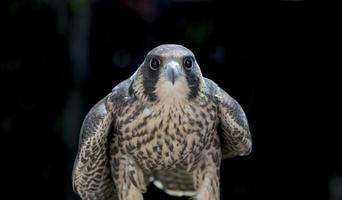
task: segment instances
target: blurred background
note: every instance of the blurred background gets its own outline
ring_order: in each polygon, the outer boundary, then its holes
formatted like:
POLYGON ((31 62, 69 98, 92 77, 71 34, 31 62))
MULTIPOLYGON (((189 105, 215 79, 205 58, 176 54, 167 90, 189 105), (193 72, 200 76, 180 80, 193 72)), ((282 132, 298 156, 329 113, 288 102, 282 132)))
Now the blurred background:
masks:
MULTIPOLYGON (((289 117, 293 114, 288 103, 297 100, 290 86, 303 75, 300 71, 304 65, 304 1, 294 0, 269 3, 253 1, 172 0, 3 0, 0 3, 0 72, 1 103, 0 107, 1 199, 30 199, 73 200, 80 199, 72 192, 71 179, 72 168, 77 149, 80 126, 85 115, 96 102, 110 92, 113 87, 133 74, 143 60, 147 52, 156 46, 165 43, 175 43, 184 45, 193 51, 201 67, 203 75, 215 81, 240 103, 248 116, 254 143, 252 155, 245 157, 241 157, 223 161, 221 171, 221 199, 241 200, 258 198, 269 199, 292 199, 306 188, 310 190, 303 197, 314 194, 317 199, 342 200, 342 189, 341 166, 335 159, 335 154, 325 157, 324 168, 314 167, 319 165, 302 165, 310 155, 295 148, 303 144, 297 141, 306 136, 297 133, 295 126, 289 117), (307 182, 315 183, 311 188, 307 182)), ((188 199, 170 197, 150 184, 145 198, 151 200, 188 199)), ((332 147, 333 152, 338 148, 332 147)))

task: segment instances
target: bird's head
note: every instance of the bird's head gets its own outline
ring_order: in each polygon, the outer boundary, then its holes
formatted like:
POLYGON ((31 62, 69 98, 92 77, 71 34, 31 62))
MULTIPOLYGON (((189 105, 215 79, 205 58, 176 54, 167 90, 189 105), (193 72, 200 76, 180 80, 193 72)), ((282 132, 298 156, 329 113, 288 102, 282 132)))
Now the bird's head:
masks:
POLYGON ((147 55, 137 72, 133 86, 140 96, 149 101, 158 101, 181 100, 191 99, 196 97, 200 91, 203 84, 203 80, 201 72, 194 55, 190 50, 181 45, 169 44, 167 45, 161 45, 151 50, 147 55))

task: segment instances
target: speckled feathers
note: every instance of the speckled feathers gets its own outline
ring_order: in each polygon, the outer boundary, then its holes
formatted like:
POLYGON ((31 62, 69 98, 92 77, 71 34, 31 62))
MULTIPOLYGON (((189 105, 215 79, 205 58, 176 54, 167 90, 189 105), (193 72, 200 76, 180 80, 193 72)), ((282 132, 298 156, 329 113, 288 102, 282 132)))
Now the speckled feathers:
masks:
POLYGON ((240 105, 212 81, 203 77, 193 53, 185 47, 178 45, 161 45, 150 51, 139 68, 130 78, 116 86, 110 93, 90 110, 83 123, 78 154, 76 158, 73 173, 73 183, 74 189, 83 200, 107 200, 111 199, 128 200, 142 200, 147 184, 152 181, 158 187, 171 195, 180 196, 193 196, 198 200, 219 200, 219 176, 221 159, 250 153, 252 144, 247 119, 240 105))

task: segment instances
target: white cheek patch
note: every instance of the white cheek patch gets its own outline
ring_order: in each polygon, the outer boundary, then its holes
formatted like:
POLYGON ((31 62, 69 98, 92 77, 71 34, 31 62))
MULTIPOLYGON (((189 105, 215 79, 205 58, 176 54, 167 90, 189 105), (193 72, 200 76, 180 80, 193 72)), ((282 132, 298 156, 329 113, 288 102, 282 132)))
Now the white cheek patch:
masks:
POLYGON ((186 100, 190 90, 188 86, 187 81, 184 76, 181 76, 175 81, 174 86, 171 81, 163 77, 160 78, 156 84, 156 88, 155 92, 161 102, 175 102, 182 101, 186 100))

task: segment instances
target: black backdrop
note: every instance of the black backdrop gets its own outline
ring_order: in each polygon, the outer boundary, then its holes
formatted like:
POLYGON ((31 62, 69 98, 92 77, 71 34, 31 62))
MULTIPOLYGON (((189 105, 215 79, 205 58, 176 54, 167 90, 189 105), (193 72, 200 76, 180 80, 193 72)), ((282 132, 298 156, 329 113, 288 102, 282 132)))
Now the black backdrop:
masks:
MULTIPOLYGON (((33 0, 25 1, 1 1, 0 71, 1 103, 0 127, 1 179, 3 199, 33 198, 38 199, 78 199, 71 189, 71 171, 77 148, 79 129, 83 118, 92 105, 108 93, 117 84, 131 75, 137 68, 147 52, 155 46, 165 43, 176 43, 184 45, 194 52, 202 70, 203 75, 215 81, 240 103, 248 116, 254 144, 252 154, 247 157, 241 157, 223 161, 221 173, 221 199, 296 199, 301 194, 306 196, 314 195, 322 199, 334 198, 336 191, 329 184, 338 188, 342 185, 334 185, 341 172, 335 158, 336 154, 325 157, 326 166, 322 168, 315 163, 309 166, 306 162, 316 154, 306 148, 306 127, 300 128, 296 122, 303 123, 305 102, 299 96, 307 91, 307 86, 299 83, 305 82, 304 41, 304 1, 282 1, 271 4, 256 2, 225 3, 216 1, 171 1, 138 0, 53 1, 33 0)), ((150 185, 149 192, 145 195, 146 199, 178 199, 170 197, 150 185)))

